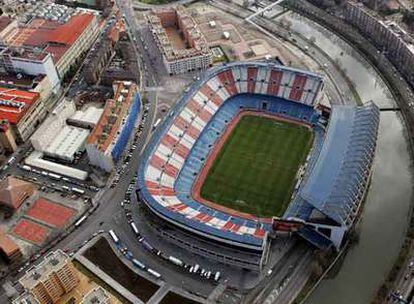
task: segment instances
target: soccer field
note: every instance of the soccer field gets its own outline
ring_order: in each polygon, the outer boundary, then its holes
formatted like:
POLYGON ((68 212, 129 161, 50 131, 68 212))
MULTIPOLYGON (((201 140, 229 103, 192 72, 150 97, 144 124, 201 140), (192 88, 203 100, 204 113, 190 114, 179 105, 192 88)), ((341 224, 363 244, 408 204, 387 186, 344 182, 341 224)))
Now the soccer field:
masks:
POLYGON ((208 173, 200 193, 202 198, 233 209, 262 217, 277 216, 282 215, 289 203, 294 186, 296 174, 300 166, 304 162, 312 144, 313 136, 312 132, 305 127, 290 123, 278 121, 273 119, 255 116, 244 116, 240 120, 221 149, 208 173))

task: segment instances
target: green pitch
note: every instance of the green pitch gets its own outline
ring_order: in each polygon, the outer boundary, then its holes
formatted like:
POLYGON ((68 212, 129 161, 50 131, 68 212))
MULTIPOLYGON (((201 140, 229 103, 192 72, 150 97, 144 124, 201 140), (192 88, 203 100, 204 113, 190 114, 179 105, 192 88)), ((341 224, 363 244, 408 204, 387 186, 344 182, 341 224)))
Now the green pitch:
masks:
POLYGON ((243 116, 236 126, 223 146, 209 171, 201 190, 201 196, 208 200, 233 209, 263 217, 282 215, 290 201, 291 194, 295 185, 295 178, 300 165, 304 162, 312 144, 313 136, 312 132, 305 127, 290 123, 277 121, 272 119, 254 116, 243 116))

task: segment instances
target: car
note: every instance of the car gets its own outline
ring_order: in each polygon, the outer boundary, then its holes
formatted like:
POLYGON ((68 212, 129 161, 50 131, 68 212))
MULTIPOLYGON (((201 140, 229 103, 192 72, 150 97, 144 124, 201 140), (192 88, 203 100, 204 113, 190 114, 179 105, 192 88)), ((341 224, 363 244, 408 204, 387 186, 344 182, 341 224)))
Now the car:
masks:
POLYGON ((273 270, 271 269, 269 269, 266 274, 268 276, 270 276, 272 274, 273 270))

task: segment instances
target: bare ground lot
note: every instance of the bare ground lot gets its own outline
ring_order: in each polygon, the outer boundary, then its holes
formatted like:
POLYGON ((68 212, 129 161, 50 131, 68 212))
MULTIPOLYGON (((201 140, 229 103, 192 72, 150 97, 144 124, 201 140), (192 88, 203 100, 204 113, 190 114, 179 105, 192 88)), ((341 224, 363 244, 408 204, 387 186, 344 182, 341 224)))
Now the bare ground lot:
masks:
POLYGON ((159 288, 159 286, 138 275, 130 269, 121 261, 118 258, 108 243, 106 239, 100 238, 92 247, 85 251, 84 256, 103 270, 107 274, 120 284, 123 286, 140 299, 146 303, 159 288))

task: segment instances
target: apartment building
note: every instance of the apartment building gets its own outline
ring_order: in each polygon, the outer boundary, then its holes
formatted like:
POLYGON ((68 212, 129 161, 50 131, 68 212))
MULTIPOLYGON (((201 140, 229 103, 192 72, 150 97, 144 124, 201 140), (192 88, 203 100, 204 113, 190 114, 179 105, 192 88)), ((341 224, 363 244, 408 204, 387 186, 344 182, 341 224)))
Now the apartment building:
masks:
POLYGON ((26 290, 30 294, 41 304, 51 304, 55 303, 66 293, 76 287, 79 282, 76 271, 72 263, 64 252, 58 249, 57 251, 49 253, 40 264, 29 269, 23 277, 18 281, 26 290))
POLYGON ((212 66, 213 55, 204 36, 199 29, 195 21, 184 7, 178 6, 179 7, 151 11, 146 16, 151 33, 163 58, 163 62, 166 69, 170 75, 184 73, 192 71, 206 69, 212 66))

